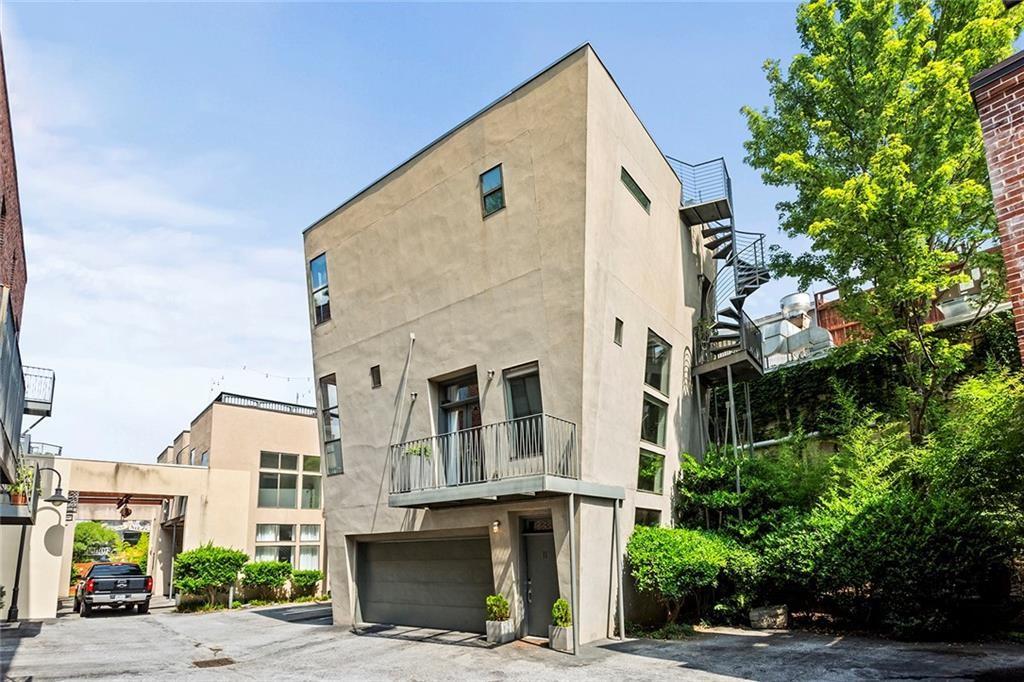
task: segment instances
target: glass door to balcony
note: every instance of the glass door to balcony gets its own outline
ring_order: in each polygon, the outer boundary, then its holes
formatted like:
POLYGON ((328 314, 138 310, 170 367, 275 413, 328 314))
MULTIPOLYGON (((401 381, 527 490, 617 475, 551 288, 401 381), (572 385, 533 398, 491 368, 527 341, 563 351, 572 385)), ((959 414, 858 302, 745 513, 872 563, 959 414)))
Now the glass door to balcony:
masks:
POLYGON ((483 481, 483 449, 480 437, 480 429, 482 422, 477 378, 474 374, 440 385, 440 417, 439 430, 442 436, 439 440, 441 448, 440 475, 442 483, 447 486, 483 481))
POLYGON ((512 473, 526 473, 528 470, 542 472, 544 468, 538 465, 539 459, 532 462, 527 461, 544 456, 543 410, 538 366, 535 363, 505 371, 506 403, 509 420, 507 429, 509 461, 508 466, 512 473))

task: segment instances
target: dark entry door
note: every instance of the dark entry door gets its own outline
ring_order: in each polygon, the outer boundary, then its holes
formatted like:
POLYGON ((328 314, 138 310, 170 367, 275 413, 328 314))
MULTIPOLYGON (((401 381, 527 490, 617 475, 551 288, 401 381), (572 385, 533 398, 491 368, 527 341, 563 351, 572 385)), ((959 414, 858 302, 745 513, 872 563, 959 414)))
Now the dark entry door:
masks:
POLYGON ((551 623, 551 611, 553 604, 559 595, 554 541, 552 532, 524 534, 524 544, 526 556, 526 598, 527 634, 546 638, 548 634, 548 627, 551 623))

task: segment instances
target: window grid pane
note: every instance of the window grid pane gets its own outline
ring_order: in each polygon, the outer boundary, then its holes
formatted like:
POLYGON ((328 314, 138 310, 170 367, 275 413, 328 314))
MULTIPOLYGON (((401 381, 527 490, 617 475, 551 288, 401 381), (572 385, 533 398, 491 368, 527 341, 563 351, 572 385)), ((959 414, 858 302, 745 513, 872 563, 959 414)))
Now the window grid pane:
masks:
POLYGON ((319 570, 319 546, 313 545, 311 546, 301 546, 299 553, 299 570, 319 570))
POLYGON ((319 542, 320 538, 320 526, 317 524, 302 524, 300 532, 300 541, 305 542, 319 542))
POLYGON ((667 396, 669 392, 669 365, 671 353, 671 346, 653 331, 648 330, 645 370, 645 384, 657 389, 667 396))
POLYGON ((639 468, 637 488, 644 491, 662 494, 663 484, 664 456, 641 450, 639 458, 639 468))
POLYGON ((667 410, 667 405, 645 394, 643 401, 641 432, 641 439, 664 447, 667 410))

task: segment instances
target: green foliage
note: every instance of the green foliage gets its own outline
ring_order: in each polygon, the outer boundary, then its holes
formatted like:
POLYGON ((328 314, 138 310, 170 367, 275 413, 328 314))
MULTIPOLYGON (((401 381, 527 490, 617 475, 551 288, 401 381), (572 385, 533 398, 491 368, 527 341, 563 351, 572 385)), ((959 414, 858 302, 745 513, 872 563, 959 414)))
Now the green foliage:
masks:
POLYGON ((487 621, 503 621, 509 619, 510 611, 509 603, 503 595, 495 594, 486 597, 487 621))
POLYGON ((216 546, 211 543, 179 554, 174 558, 174 580, 175 588, 183 593, 199 595, 205 593, 207 604, 214 604, 218 593, 225 590, 236 582, 239 573, 248 560, 248 556, 242 551, 216 546))
POLYGON ((242 576, 241 583, 247 587, 255 587, 282 588, 292 576, 292 566, 289 562, 276 561, 249 562, 241 568, 242 576))
POLYGON ((707 531, 656 527, 636 527, 627 545, 627 553, 631 574, 639 591, 650 594, 666 608, 667 622, 673 624, 687 598, 694 602, 698 616, 702 615, 705 606, 720 584, 743 588, 752 581, 756 568, 756 557, 728 537, 707 531))
POLYGON ((11 494, 28 495, 33 485, 34 477, 35 467, 25 464, 21 464, 16 468, 14 481, 5 487, 6 491, 11 494))
POLYGON ((149 541, 150 534, 147 532, 142 532, 137 543, 133 545, 120 540, 117 544, 117 549, 111 557, 113 561, 125 562, 138 564, 143 573, 147 573, 148 563, 149 541))
MULTIPOLYGON (((979 124, 969 91, 968 77, 1009 55, 1024 23, 1024 9, 1005 10, 998 0, 811 0, 797 8, 797 29, 805 51, 794 56, 785 73, 777 60, 765 63, 772 101, 771 109, 744 108, 750 134, 746 158, 768 184, 793 188, 796 197, 779 205, 781 224, 787 235, 809 237, 812 251, 798 257, 776 252, 772 264, 779 273, 800 277, 802 287, 821 279, 839 288, 843 316, 861 323, 871 339, 865 347, 894 349, 904 389, 896 394, 907 410, 911 434, 918 440, 925 430, 929 404, 962 365, 968 347, 957 339, 935 335, 927 319, 935 304, 976 266, 988 274, 1001 270, 999 258, 982 247, 997 234, 979 124)), ((1001 276, 990 276, 986 296, 1001 297, 1001 276)))
POLYGON ((573 625, 571 610, 568 601, 563 598, 559 598, 554 603, 552 607, 552 624, 557 627, 567 628, 573 625))
POLYGON ((667 623, 663 626, 652 628, 642 626, 637 624, 627 623, 626 628, 627 635, 632 638, 642 638, 664 640, 682 640, 696 635, 693 625, 676 623, 667 623))
POLYGON ((292 593, 300 599, 308 598, 313 596, 319 584, 324 579, 324 574, 318 570, 297 570, 292 573, 291 579, 292 593))
POLYGON ((73 562, 79 563, 92 561, 111 554, 121 545, 121 539, 117 532, 101 523, 93 521, 76 523, 73 544, 73 562))

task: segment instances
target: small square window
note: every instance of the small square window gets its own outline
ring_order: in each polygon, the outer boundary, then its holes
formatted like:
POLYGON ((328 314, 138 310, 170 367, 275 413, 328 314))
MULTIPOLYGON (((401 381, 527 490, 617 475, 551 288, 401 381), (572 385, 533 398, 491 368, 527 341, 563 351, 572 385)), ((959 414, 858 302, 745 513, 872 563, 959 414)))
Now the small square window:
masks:
POLYGON ((483 216, 486 217, 500 210, 505 207, 505 200, 503 184, 503 175, 501 164, 487 171, 480 176, 480 186, 483 216))
POLYGON ((370 368, 371 386, 373 388, 377 388, 381 387, 381 371, 379 365, 375 365, 370 368))
POLYGON ((659 510, 649 509, 637 507, 635 511, 635 526, 643 526, 656 527, 660 525, 661 517, 661 511, 659 510))
POLYGON ((615 344, 622 346, 623 326, 623 322, 620 318, 615 318, 614 325, 614 332, 613 339, 615 344))

